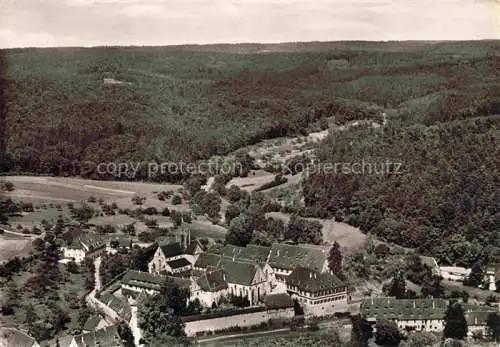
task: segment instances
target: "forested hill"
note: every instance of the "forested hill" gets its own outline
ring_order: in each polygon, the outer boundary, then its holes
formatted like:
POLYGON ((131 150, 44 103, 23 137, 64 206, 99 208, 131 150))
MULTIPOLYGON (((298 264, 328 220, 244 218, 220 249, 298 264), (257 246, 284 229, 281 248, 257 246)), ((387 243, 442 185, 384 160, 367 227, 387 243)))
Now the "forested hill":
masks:
MULTIPOLYGON (((470 266, 475 261, 490 261, 500 254, 499 126, 500 102, 500 42, 482 41, 478 42, 357 42, 263 45, 160 47, 131 47, 0 50, 0 163, 3 171, 43 174, 95 176, 96 164, 108 161, 191 161, 229 152, 262 139, 305 132, 327 126, 333 115, 337 124, 359 119, 380 120, 382 112, 387 112, 387 124, 381 128, 359 127, 331 135, 316 151, 322 163, 401 162, 400 172, 392 175, 315 173, 302 184, 306 206, 300 213, 311 216, 334 216, 385 239, 437 256, 440 261, 470 266)), ((183 177, 158 177, 162 179, 178 179, 183 177)), ((135 178, 146 178, 144 173, 135 178)))
MULTIPOLYGON (((345 115, 337 119, 373 118, 384 107, 392 108, 404 105, 410 118, 430 107, 435 117, 449 117, 439 109, 467 108, 460 94, 464 85, 468 87, 467 92, 488 94, 495 90, 498 56, 498 42, 485 41, 464 43, 393 42, 389 43, 359 42, 285 44, 279 45, 217 45, 211 46, 18 49, 1 51, 1 113, 6 123, 2 133, 6 150, 2 152, 3 171, 64 175, 92 175, 98 163, 108 161, 189 161, 229 152, 260 139, 305 132, 333 113, 345 115)), ((424 114, 417 121, 427 122, 424 114)))

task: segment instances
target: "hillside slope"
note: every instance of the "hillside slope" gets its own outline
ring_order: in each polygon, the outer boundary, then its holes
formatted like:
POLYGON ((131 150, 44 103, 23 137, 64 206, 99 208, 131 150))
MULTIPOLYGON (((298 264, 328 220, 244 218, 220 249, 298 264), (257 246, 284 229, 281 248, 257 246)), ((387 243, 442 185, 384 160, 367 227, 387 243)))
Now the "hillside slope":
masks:
MULTIPOLYGON (((91 176, 100 162, 115 161, 191 161, 229 152, 262 139, 307 132, 312 125, 325 128, 321 118, 337 115, 337 119, 371 118, 383 107, 391 107, 439 93, 455 90, 460 79, 472 84, 486 85, 495 82, 490 75, 491 60, 497 61, 498 43, 486 41, 460 44, 453 43, 383 43, 359 42, 265 45, 79 48, 1 50, 1 114, 5 120, 3 162, 4 170, 46 174, 91 176)), ((407 107, 419 113, 426 105, 418 102, 407 107)), ((144 179, 148 172, 140 172, 137 178, 144 179)), ((175 180, 180 177, 160 177, 159 179, 175 180)))

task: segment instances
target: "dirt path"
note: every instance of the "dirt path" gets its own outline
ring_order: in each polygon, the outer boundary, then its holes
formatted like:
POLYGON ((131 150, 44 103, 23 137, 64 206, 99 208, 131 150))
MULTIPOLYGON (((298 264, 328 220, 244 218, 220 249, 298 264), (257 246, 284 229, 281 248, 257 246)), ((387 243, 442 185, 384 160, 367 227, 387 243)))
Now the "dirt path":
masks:
POLYGON ((101 287, 100 273, 101 257, 97 257, 94 261, 95 272, 94 277, 95 275, 95 290, 98 291, 100 290, 102 286, 101 287))

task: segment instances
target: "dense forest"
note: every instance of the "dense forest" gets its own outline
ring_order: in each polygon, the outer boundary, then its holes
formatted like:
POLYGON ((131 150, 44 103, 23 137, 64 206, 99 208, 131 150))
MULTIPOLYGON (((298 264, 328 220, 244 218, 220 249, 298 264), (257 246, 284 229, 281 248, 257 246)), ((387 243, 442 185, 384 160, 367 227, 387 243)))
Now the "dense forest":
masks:
MULTIPOLYGON (((460 89, 465 82, 472 91, 486 95, 496 86, 495 66, 498 62, 498 43, 485 41, 460 45, 453 43, 426 44, 404 43, 366 43, 296 44, 303 52, 285 52, 291 45, 275 46, 276 53, 247 54, 229 53, 226 46, 202 47, 116 47, 0 50, 1 107, 3 140, 6 150, 0 152, 4 171, 44 174, 92 176, 99 162, 142 161, 191 161, 228 153, 247 144, 254 143, 262 139, 307 132, 313 124, 323 118, 335 115, 338 120, 376 119, 382 109, 399 107, 411 117, 429 107, 429 113, 442 118, 441 108, 449 109, 448 103, 464 108, 460 89), (126 83, 104 83, 105 78, 126 83)), ((156 177, 160 180, 176 180, 180 177, 156 177)), ((449 117, 463 117, 455 113, 449 117)))
MULTIPOLYGON (((388 240, 437 256, 441 262, 469 266, 476 261, 487 262, 500 254, 499 132, 500 96, 500 44, 494 41, 473 42, 389 43, 354 42, 274 46, 276 52, 260 53, 245 46, 240 51, 226 47, 116 47, 0 50, 0 159, 1 171, 36 174, 75 175, 98 178, 95 165, 102 162, 173 161, 195 161, 226 154, 263 139, 304 133, 331 125, 331 118, 337 126, 356 120, 368 120, 382 124, 382 113, 387 113, 387 125, 380 127, 362 126, 331 134, 316 150, 321 163, 391 162, 402 164, 397 173, 348 175, 321 172, 310 175, 303 184, 305 207, 301 215, 335 217, 388 240)), ((175 181, 186 177, 163 175, 154 179, 175 181)), ((136 179, 147 179, 146 172, 140 172, 136 179)))

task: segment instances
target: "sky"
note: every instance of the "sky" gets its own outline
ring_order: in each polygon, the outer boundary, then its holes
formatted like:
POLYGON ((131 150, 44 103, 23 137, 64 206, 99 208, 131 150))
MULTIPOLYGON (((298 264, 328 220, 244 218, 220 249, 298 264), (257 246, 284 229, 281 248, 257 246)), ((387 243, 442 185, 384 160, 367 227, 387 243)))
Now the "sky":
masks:
POLYGON ((0 48, 25 47, 81 46, 110 45, 161 45, 252 42, 268 43, 298 41, 375 40, 451 40, 500 39, 500 0, 0 0, 0 48))

